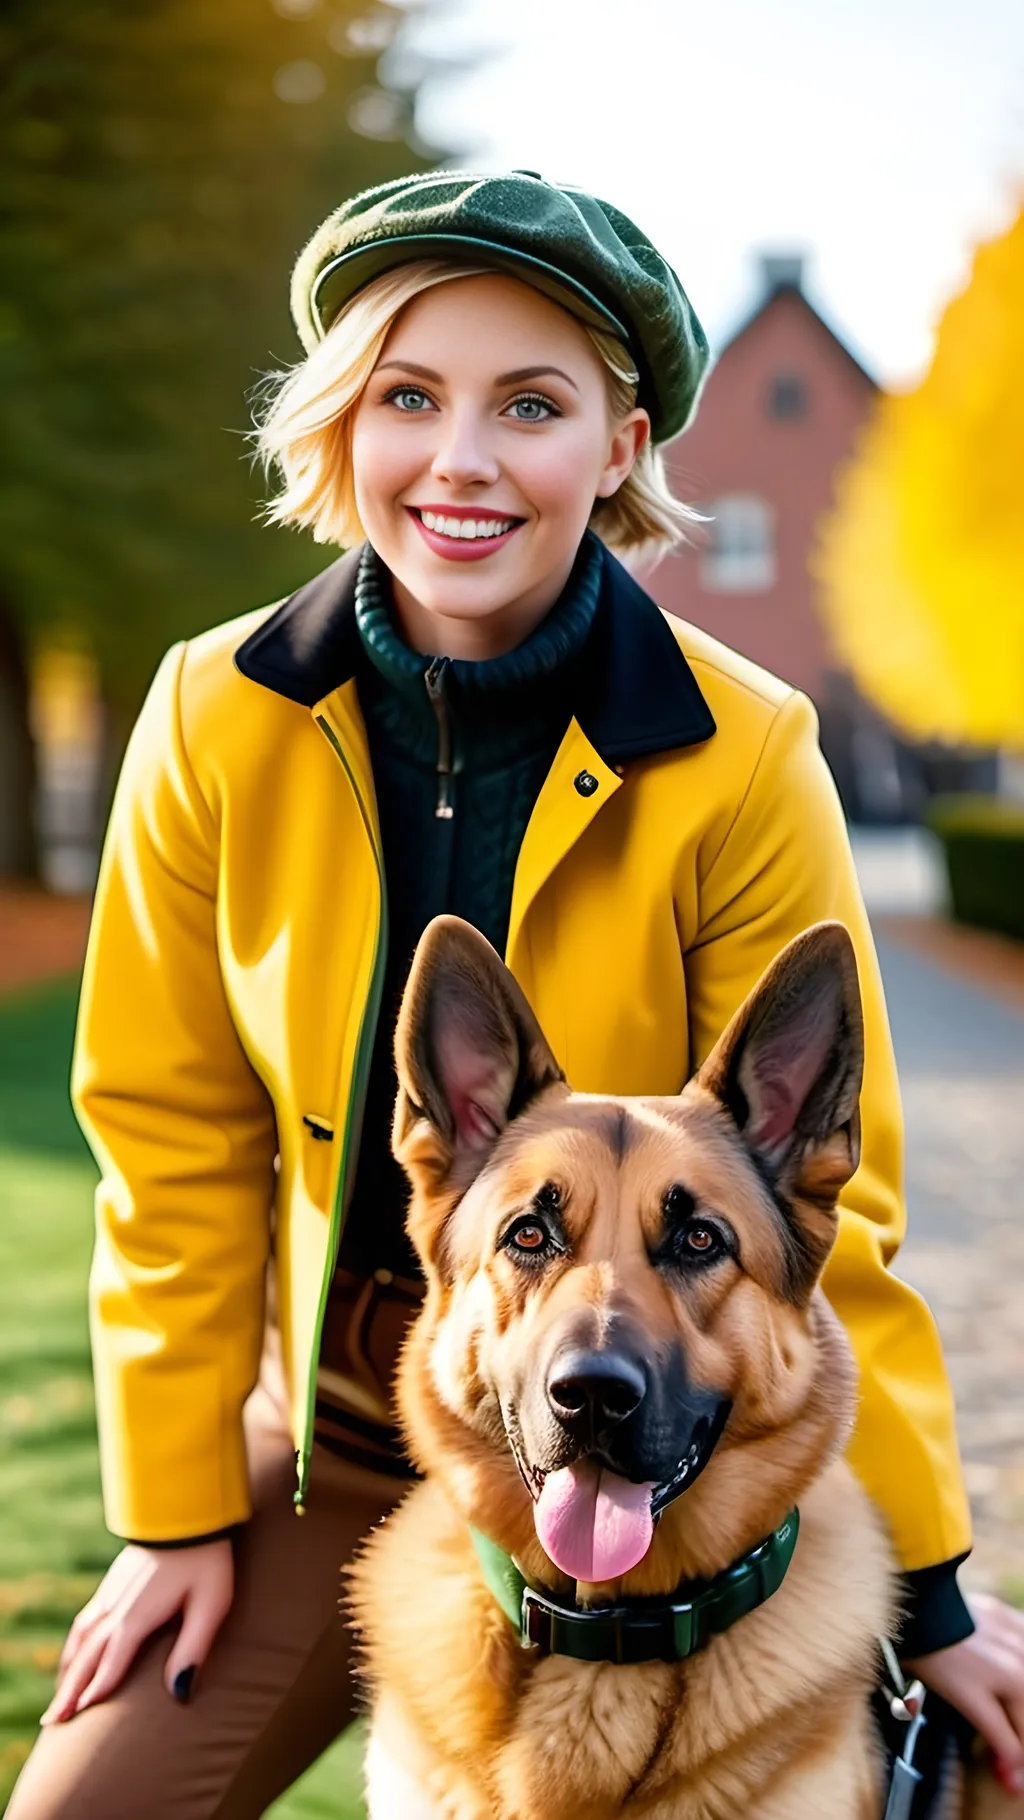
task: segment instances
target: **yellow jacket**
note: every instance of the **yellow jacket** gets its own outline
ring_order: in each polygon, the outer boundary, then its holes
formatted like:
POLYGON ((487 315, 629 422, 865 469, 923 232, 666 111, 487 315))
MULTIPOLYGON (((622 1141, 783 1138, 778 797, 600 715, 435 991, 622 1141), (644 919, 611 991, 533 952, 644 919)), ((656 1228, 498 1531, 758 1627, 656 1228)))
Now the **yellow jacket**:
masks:
MULTIPOLYGON (((373 779, 352 673, 354 552, 287 601, 175 647, 162 664, 128 748, 106 843, 86 967, 73 1078, 75 1106, 101 1168, 91 1308, 105 1501, 113 1532, 151 1542, 206 1534, 246 1518, 250 1507, 240 1411, 256 1377, 263 1328, 265 1269, 273 1238, 301 1496, 308 1476, 314 1378, 324 1306, 351 1176, 387 939, 373 779)), ((668 620, 607 556, 587 681, 532 815, 517 864, 507 956, 572 1084, 586 1092, 668 1094, 679 1090, 773 956, 795 932, 821 918, 842 918, 857 944, 866 1023, 862 1162, 846 1193, 825 1289, 854 1340, 863 1398, 850 1459, 888 1521, 904 1568, 943 1562, 970 1546, 951 1401, 933 1321, 919 1297, 886 1268, 904 1232, 899 1095, 878 969, 836 794, 817 744, 815 712, 806 698, 689 625, 668 620)))

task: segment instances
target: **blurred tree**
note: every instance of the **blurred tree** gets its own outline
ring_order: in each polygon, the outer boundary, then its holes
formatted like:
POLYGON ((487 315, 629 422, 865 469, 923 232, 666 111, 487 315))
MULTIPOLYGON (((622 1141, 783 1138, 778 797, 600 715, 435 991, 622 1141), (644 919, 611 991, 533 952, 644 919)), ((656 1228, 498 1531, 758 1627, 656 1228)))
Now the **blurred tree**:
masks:
POLYGON ((89 638, 99 661, 117 751, 161 652, 175 639, 291 589, 324 561, 309 542, 254 522, 262 486, 247 457, 245 396, 261 372, 300 354, 286 307, 289 266, 304 238, 331 207, 357 189, 434 161, 411 133, 411 94, 381 84, 377 64, 403 17, 387 0, 100 0, 6 0, 0 18, 0 210, 0 655, 65 629, 89 638))
POLYGON ((931 369, 913 393, 884 396, 837 488, 837 509, 823 527, 816 565, 835 642, 862 687, 894 721, 914 736, 1024 749, 1024 212, 1005 234, 978 249, 969 283, 943 313, 931 369))

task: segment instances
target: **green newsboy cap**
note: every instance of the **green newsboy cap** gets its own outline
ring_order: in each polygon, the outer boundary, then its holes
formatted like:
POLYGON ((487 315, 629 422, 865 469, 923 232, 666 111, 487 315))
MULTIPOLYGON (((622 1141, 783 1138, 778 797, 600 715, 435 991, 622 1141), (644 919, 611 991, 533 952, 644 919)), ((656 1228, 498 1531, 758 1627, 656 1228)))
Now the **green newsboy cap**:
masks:
POLYGON ((613 330, 628 347, 639 374, 638 401, 651 415, 653 440, 661 443, 685 428, 693 413, 709 360, 706 336, 674 271, 627 215, 577 188, 549 183, 535 173, 522 171, 496 175, 443 171, 398 178, 348 199, 323 222, 299 256, 292 277, 291 303, 295 323, 307 354, 312 351, 351 299, 379 274, 416 258, 441 257, 506 269, 598 326, 613 330))

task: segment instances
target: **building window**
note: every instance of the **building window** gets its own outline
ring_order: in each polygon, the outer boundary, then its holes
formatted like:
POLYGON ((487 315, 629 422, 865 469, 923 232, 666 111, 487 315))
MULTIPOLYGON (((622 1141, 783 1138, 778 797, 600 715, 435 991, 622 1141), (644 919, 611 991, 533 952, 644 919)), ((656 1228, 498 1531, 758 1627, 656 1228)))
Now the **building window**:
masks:
POLYGON ((800 374, 783 372, 774 375, 769 384, 767 394, 767 411, 769 416, 777 420, 792 420, 801 418, 807 415, 809 404, 807 383, 800 374))
POLYGON ((721 592, 751 592, 769 590, 774 584, 776 573, 774 513, 769 503, 756 495, 731 495, 712 501, 709 508, 712 519, 709 546, 703 551, 701 561, 701 582, 706 589, 721 592))

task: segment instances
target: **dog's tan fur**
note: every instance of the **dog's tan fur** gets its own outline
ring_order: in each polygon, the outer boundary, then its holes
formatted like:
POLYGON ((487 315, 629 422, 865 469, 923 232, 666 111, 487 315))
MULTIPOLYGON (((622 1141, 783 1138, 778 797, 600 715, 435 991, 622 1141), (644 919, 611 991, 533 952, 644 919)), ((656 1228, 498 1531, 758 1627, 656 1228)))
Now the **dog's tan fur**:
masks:
POLYGON ((856 1164, 861 1041, 856 974, 849 940, 839 925, 822 925, 790 945, 678 1099, 617 1101, 571 1094, 517 986, 481 937, 453 919, 438 919, 421 943, 399 1025, 395 1147, 414 1184, 409 1227, 427 1272, 428 1296, 403 1353, 398 1398, 411 1451, 428 1476, 372 1539, 353 1576, 353 1600, 375 1699, 367 1771, 372 1820, 611 1820, 621 1815, 677 1820, 879 1820, 881 1771, 867 1704, 876 1671, 876 1637, 892 1629, 893 1567, 881 1525, 841 1456, 854 1416, 855 1376, 847 1340, 816 1284, 835 1232, 835 1198, 856 1164), (730 1423, 700 1478, 663 1514, 646 1557, 619 1582, 578 1589, 555 1569, 536 1538, 532 1501, 511 1455, 502 1412, 508 1384, 523 1384, 562 1332, 599 1346, 612 1321, 639 1324, 654 1362, 681 1348, 689 1379, 732 1398, 730 1423), (777 1526, 794 1503, 802 1513, 799 1544, 785 1582, 768 1602, 683 1664, 593 1665, 525 1652, 483 1582, 468 1530, 471 1523, 514 1555, 528 1579, 571 1604, 670 1593, 685 1578, 718 1573, 777 1526), (740 1254, 689 1280, 654 1266, 667 1187, 682 1181, 700 1208, 728 1216, 740 1254), (563 1183, 570 1254, 538 1272, 521 1268, 495 1241, 512 1216, 547 1182, 563 1183), (787 1141, 774 1111, 780 1061, 797 1078, 796 1100, 818 1108, 787 1141), (766 1178, 772 1173, 792 1210, 788 1233, 766 1178))

